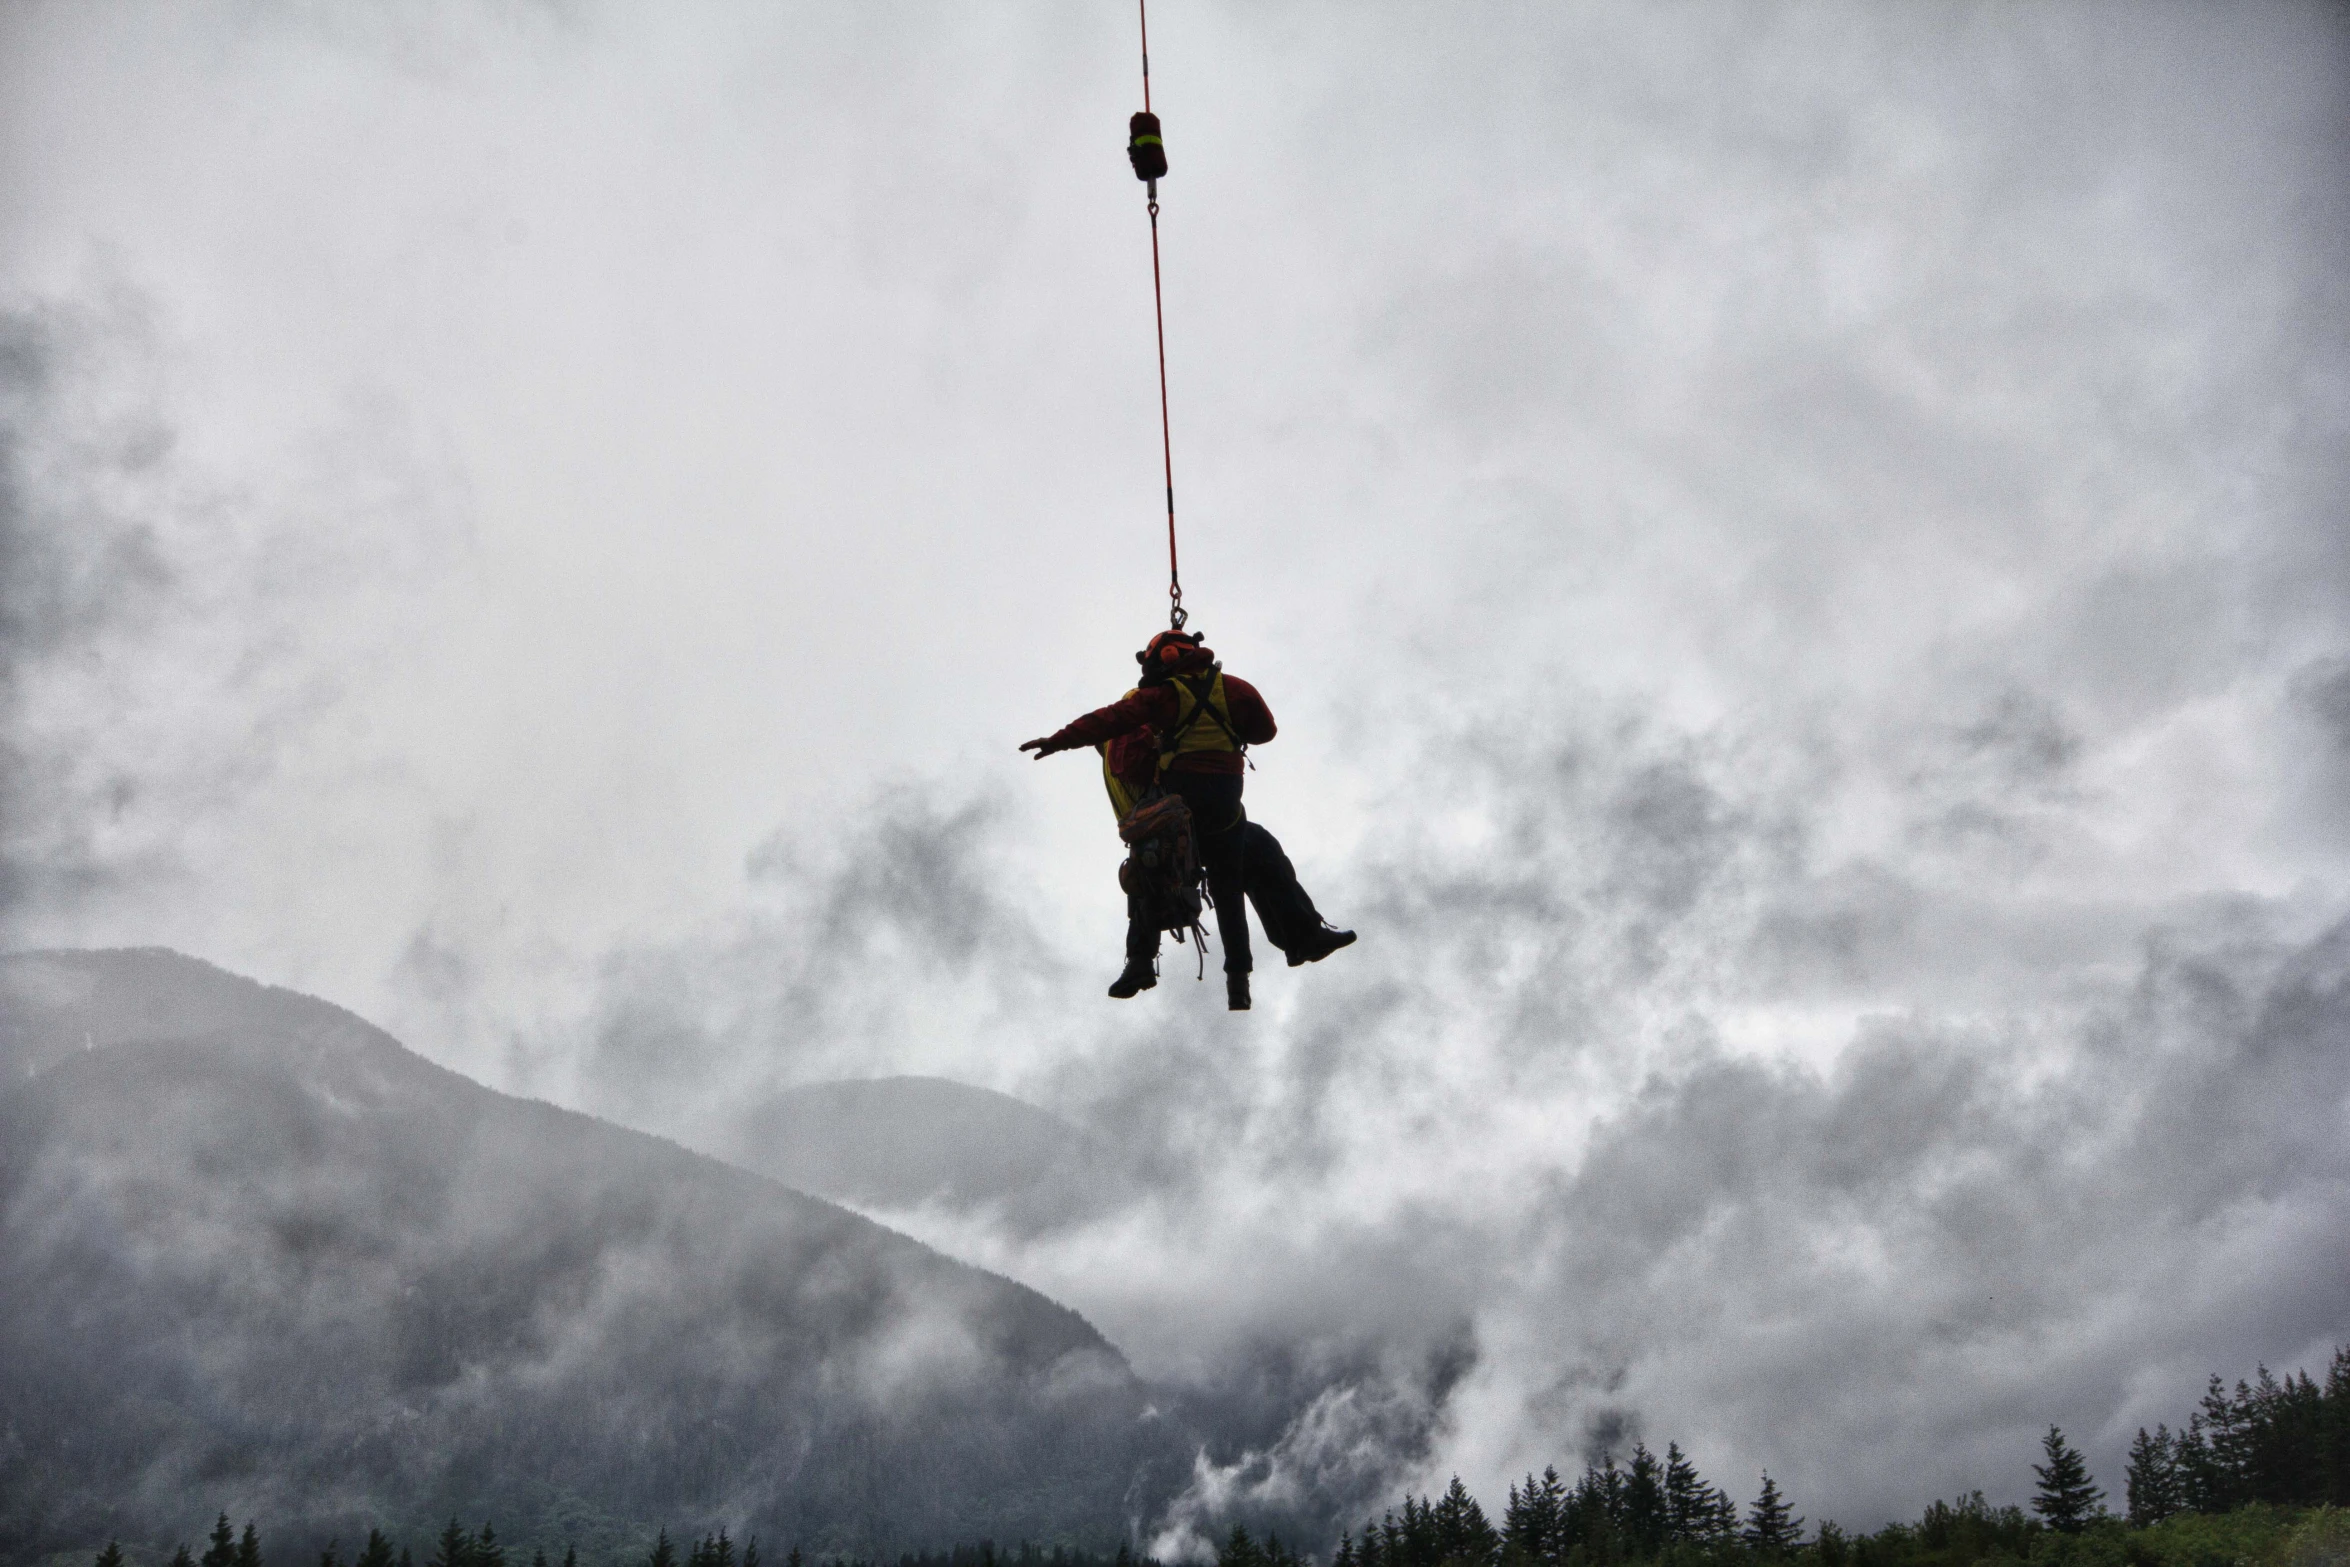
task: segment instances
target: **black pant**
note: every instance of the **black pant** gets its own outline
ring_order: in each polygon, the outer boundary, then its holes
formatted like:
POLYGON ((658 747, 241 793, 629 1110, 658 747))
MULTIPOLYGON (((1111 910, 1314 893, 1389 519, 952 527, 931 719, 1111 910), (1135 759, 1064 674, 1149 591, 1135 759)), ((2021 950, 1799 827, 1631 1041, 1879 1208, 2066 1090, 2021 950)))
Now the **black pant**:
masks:
MULTIPOLYGON (((1276 839, 1263 827, 1246 819, 1241 802, 1243 780, 1240 775, 1174 772, 1163 779, 1165 789, 1183 798, 1192 813, 1197 844, 1215 908, 1226 973, 1249 973, 1253 965, 1244 901, 1254 905, 1268 940, 1286 951, 1321 923, 1316 908, 1297 881, 1294 868, 1276 839)), ((1130 917, 1126 951, 1129 957, 1152 957, 1159 951, 1160 932, 1153 924, 1130 917)))

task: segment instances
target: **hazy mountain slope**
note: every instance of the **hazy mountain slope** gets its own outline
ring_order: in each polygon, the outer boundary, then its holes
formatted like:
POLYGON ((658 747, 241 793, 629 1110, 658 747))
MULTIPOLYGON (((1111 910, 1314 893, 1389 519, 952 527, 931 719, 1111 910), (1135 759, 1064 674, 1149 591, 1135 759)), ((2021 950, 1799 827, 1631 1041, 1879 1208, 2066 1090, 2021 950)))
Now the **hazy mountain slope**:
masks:
POLYGON ((804 1085, 747 1109, 734 1125, 732 1144, 721 1151, 735 1163, 821 1196, 876 1209, 905 1209, 932 1202, 955 1209, 992 1208, 1018 1229, 1040 1229, 1098 1213, 1126 1191, 1126 1177, 1107 1149, 1085 1131, 1043 1110, 1000 1093, 938 1078, 897 1077, 804 1085))
POLYGON ((592 1504, 623 1518, 726 1521, 770 1536, 865 1550, 975 1535, 1108 1538, 1185 1469, 1122 1358, 1077 1316, 1027 1289, 959 1264, 850 1213, 640 1134, 493 1092, 425 1062, 350 1014, 164 952, 0 958, 0 1280, 0 1553, 120 1531, 131 1538, 186 1534, 223 1507, 344 1533, 364 1517, 496 1516, 511 1538, 592 1504))

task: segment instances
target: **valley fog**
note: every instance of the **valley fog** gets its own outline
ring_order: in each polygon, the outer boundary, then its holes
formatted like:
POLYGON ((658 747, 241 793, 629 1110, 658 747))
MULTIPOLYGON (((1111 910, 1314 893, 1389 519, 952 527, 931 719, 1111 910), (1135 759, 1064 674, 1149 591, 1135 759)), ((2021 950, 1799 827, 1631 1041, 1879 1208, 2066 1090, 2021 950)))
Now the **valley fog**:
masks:
POLYGON ((2321 6, 1340 8, 1165 5, 1154 13, 1173 433, 1194 624, 1280 718, 1246 794, 1355 947, 1293 971, 1260 943, 1256 1011, 1233 1017, 1173 947, 1155 992, 1111 1003, 1122 917, 1111 816, 1089 755, 1028 762, 1013 747, 1121 694, 1164 605, 1146 225, 1118 148, 1138 95, 1131 16, 1112 6, 655 13, 616 7, 19 6, 0 22, 0 934, 11 951, 162 946, 347 1008, 439 1066, 825 1196, 1081 1315, 1177 1432, 1156 1492, 1090 1504, 1172 1555, 1247 1517, 1324 1531, 1457 1473, 1491 1503, 1524 1472, 1673 1439, 1741 1499, 1766 1467, 1806 1513, 1864 1527, 1969 1489, 2020 1495, 2040 1431, 2061 1422, 2111 1487, 2137 1426, 2179 1416, 2214 1367, 2317 1366, 2350 1331, 2350 499, 2343 20, 2321 6))

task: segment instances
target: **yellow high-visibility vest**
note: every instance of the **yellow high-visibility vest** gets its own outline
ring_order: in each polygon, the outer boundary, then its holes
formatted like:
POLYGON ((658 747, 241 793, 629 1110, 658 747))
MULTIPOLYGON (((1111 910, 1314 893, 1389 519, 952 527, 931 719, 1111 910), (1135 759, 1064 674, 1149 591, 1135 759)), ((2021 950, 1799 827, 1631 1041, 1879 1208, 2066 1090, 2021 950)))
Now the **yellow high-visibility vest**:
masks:
POLYGON ((1204 700, 1192 681, 1178 675, 1168 681, 1176 696, 1177 710, 1175 721, 1161 741, 1161 768, 1162 772, 1175 756, 1201 751, 1238 752, 1243 748, 1234 729, 1227 702, 1224 678, 1219 671, 1207 685, 1204 700))

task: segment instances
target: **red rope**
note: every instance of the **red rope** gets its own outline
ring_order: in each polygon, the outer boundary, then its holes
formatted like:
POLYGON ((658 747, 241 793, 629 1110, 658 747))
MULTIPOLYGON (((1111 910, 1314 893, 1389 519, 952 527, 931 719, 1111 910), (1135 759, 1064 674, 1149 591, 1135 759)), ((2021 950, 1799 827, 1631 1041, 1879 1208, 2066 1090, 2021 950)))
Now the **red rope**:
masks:
MULTIPOLYGON (((1164 327, 1164 313, 1158 226, 1159 205, 1153 180, 1149 185, 1148 211, 1151 230, 1155 319, 1162 412, 1162 437, 1170 566, 1170 621, 1172 628, 1181 629, 1187 617, 1182 604, 1172 478, 1171 435, 1164 327)), ((1146 114, 1151 108, 1147 34, 1147 0, 1138 0, 1138 18, 1141 30, 1142 79, 1146 114)))

